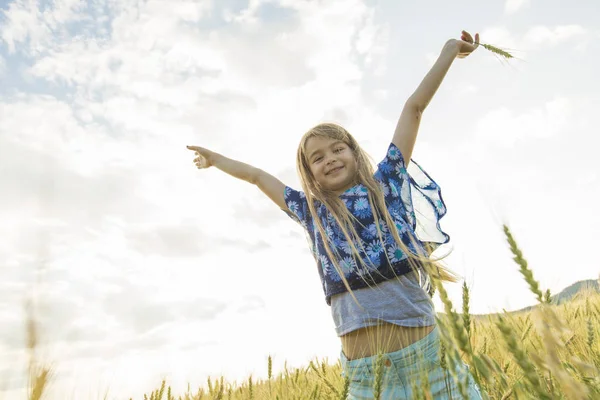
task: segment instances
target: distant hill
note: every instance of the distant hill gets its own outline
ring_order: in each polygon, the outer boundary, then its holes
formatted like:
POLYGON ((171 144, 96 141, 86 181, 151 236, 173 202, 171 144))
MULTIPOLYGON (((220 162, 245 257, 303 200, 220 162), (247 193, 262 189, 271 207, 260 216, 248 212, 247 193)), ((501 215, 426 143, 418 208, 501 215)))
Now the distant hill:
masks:
POLYGON ((552 304, 561 304, 574 298, 578 295, 583 293, 587 291, 594 291, 600 293, 600 284, 598 280, 583 280, 585 281, 580 281, 573 284, 564 289, 559 293, 557 295, 551 296, 552 304))
MULTIPOLYGON (((552 304, 559 305, 569 301, 573 300, 577 297, 583 295, 588 291, 594 291, 600 293, 600 286, 598 280, 585 280, 574 283, 555 295, 551 295, 551 300, 552 304)), ((523 312, 530 311, 537 306, 535 305, 527 307, 514 312, 523 312)))
MULTIPOLYGON (((551 296, 551 300, 552 304, 559 305, 572 300, 580 296, 582 296, 589 291, 600 293, 600 285, 599 280, 582 280, 574 283, 567 287, 557 294, 551 296)), ((537 306, 535 305, 520 309, 509 313, 518 313, 530 311, 537 306)), ((483 315, 475 315, 474 318, 483 318, 488 316, 488 314, 483 315)), ((492 313, 491 315, 496 313, 492 313)))

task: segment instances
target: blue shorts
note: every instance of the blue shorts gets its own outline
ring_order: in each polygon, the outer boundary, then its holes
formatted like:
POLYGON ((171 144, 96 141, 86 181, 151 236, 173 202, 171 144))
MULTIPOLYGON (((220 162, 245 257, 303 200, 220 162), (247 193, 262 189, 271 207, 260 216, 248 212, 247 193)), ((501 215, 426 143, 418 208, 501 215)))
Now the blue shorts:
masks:
MULTIPOLYGON (((382 368, 383 375, 381 389, 381 400, 391 400, 414 399, 413 390, 422 390, 422 379, 426 379, 431 392, 431 398, 435 400, 456 399, 462 399, 459 389, 450 372, 441 367, 439 354, 440 340, 437 325, 427 336, 403 349, 383 355, 382 368)), ((342 350, 340 356, 342 367, 342 377, 350 376, 350 385, 347 400, 361 400, 374 399, 375 363, 378 355, 348 361, 342 350)), ((467 365, 461 362, 457 367, 460 382, 469 381, 466 389, 469 399, 482 400, 480 391, 469 371, 467 365)))

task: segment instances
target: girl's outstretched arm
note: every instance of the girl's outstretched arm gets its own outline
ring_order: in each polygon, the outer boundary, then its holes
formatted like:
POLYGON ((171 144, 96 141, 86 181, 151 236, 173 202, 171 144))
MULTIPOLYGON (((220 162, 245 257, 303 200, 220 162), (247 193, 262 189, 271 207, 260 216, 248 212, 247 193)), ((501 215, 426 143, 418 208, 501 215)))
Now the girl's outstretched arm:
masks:
POLYGON ((406 102, 397 124, 392 141, 400 150, 402 154, 406 165, 409 164, 416 139, 421 118, 423 112, 433 97, 439 87, 451 65, 456 57, 463 58, 467 56, 477 48, 479 44, 479 35, 475 34, 475 43, 468 32, 463 30, 461 40, 450 39, 444 46, 437 60, 416 90, 406 102))
POLYGON ((260 169, 245 163, 228 158, 220 154, 198 146, 187 146, 187 148, 195 152, 197 156, 194 160, 197 167, 201 169, 213 166, 230 175, 236 178, 246 181, 255 185, 276 204, 282 209, 287 210, 287 206, 285 202, 284 195, 285 185, 275 177, 260 169))

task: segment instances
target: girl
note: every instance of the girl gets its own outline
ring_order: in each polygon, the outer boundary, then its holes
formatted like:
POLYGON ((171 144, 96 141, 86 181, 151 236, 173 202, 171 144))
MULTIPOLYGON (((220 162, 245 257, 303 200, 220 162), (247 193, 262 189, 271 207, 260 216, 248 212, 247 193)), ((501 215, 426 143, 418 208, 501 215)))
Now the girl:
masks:
MULTIPOLYGON (((440 366, 439 339, 431 295, 429 277, 450 282, 458 280, 451 272, 436 264, 430 253, 441 244, 448 243, 449 237, 439 228, 439 220, 446 212, 439 187, 414 161, 410 165, 414 171, 409 174, 408 169, 422 113, 437 90, 454 59, 466 57, 479 46, 479 34, 474 39, 464 30, 460 40, 451 39, 444 46, 438 59, 417 89, 405 104, 386 155, 375 172, 363 150, 346 129, 334 124, 321 124, 314 127, 302 137, 297 153, 297 167, 303 191, 296 191, 264 171, 198 146, 187 146, 198 156, 193 160, 198 168, 215 167, 233 176, 256 185, 276 204, 305 229, 311 250, 316 260, 327 303, 330 307, 341 344, 342 375, 350 378, 349 399, 373 399, 376 358, 382 367, 383 385, 379 387, 382 399, 411 399, 422 393, 413 392, 427 386, 434 399, 458 398, 459 391, 454 379, 440 366)), ((480 399, 481 395, 465 364, 455 367, 460 382, 468 381, 467 391, 470 399, 480 399)))

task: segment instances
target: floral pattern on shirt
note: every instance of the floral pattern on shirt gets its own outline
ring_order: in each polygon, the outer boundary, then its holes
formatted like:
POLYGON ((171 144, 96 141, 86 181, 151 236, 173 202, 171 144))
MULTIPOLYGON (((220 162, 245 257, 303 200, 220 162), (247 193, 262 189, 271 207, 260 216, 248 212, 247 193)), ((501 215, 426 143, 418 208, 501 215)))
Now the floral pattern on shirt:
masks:
MULTIPOLYGON (((407 169, 400 149, 391 142, 385 158, 379 163, 374 176, 384 194, 386 205, 402 242, 413 252, 422 252, 425 244, 429 245, 432 251, 440 245, 449 241, 449 236, 440 229, 439 220, 446 214, 446 209, 439 186, 413 159, 407 169)), ((315 208, 324 228, 327 240, 333 252, 337 257, 339 267, 353 289, 365 287, 371 283, 388 279, 409 271, 407 256, 394 239, 385 221, 380 221, 380 231, 383 238, 383 243, 379 238, 368 196, 368 189, 359 183, 339 196, 356 220, 353 225, 361 239, 361 243, 354 244, 360 254, 364 264, 357 259, 340 228, 324 205, 315 200, 315 208), (367 277, 374 280, 369 283, 367 277)), ((321 236, 311 216, 305 194, 286 186, 284 195, 288 210, 284 210, 292 219, 301 224, 308 234, 309 245, 315 257, 328 305, 331 296, 346 290, 339 274, 328 256, 321 236)))

